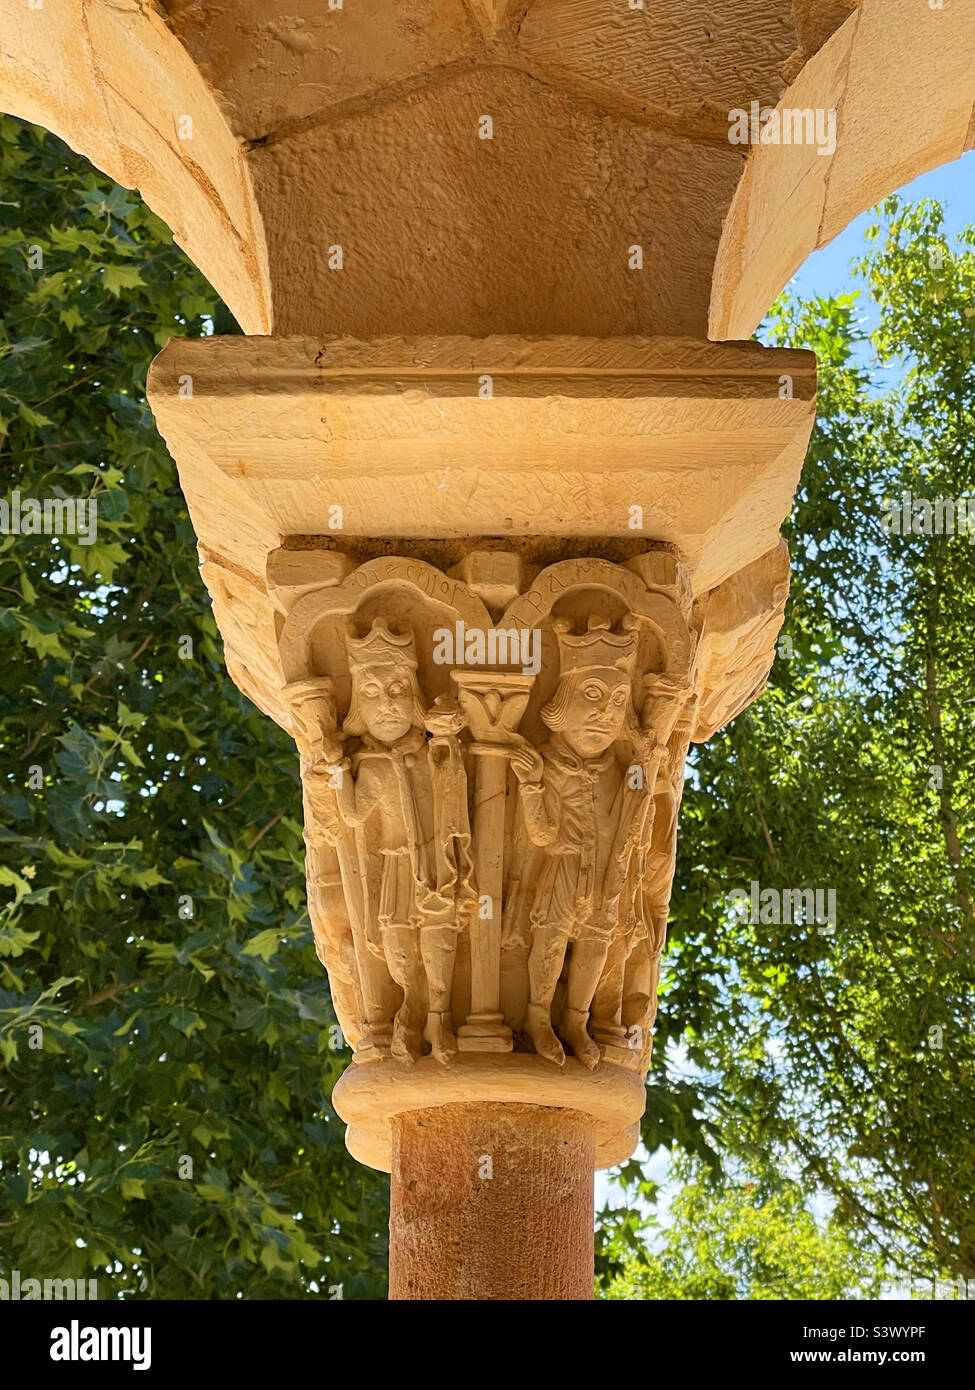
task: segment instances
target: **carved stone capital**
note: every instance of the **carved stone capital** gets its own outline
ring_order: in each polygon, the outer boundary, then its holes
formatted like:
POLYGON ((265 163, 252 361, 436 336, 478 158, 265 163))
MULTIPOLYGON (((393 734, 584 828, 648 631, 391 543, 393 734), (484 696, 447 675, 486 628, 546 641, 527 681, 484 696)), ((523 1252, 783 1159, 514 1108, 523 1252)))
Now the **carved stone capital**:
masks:
POLYGON ((598 1163, 617 1163, 633 1149, 652 1047, 658 976, 668 914, 685 759, 692 734, 764 681, 784 600, 779 563, 763 560, 738 605, 719 589, 695 602, 681 561, 666 547, 644 549, 621 563, 586 554, 534 566, 503 550, 473 549, 450 573, 415 555, 354 560, 334 549, 271 554, 267 586, 279 613, 280 694, 302 755, 309 901, 319 955, 329 972, 335 1006, 355 1059, 333 1094, 353 1153, 373 1166, 388 1167, 393 1114, 473 1098, 567 1106, 595 1119, 598 1163), (746 625, 752 642, 729 683, 717 668, 733 630, 746 625))

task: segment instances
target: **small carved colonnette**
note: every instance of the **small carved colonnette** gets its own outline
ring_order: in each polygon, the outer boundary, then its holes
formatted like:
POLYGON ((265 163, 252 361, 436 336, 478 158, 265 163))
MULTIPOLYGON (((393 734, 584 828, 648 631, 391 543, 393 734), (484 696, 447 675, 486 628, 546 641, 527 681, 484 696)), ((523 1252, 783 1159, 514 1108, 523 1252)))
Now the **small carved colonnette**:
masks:
POLYGON ((515 553, 473 550, 448 574, 417 558, 388 556, 358 565, 339 552, 274 552, 267 579, 278 610, 278 641, 287 697, 302 761, 309 903, 319 955, 328 970, 337 1015, 358 1063, 409 1063, 428 1053, 449 1067, 459 1052, 534 1052, 559 1067, 570 1054, 590 1070, 604 1061, 643 1074, 648 1067, 672 880, 684 765, 702 691, 698 664, 704 620, 677 557, 661 548, 619 564, 591 557, 559 561, 530 576, 515 553))

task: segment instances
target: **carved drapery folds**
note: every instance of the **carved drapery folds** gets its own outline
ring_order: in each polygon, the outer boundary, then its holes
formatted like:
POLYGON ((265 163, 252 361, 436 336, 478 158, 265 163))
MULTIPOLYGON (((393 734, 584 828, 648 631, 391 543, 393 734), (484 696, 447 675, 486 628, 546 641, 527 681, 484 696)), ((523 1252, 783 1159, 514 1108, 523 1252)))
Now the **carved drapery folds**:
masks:
MULTIPOLYGON (((430 1098, 459 1078, 502 1078, 575 1078, 583 1088, 614 1073, 627 1089, 626 1123, 643 1107, 620 1070, 641 1088, 650 1058, 659 969, 668 914, 685 759, 695 726, 707 605, 695 604, 678 558, 658 548, 619 564, 592 556, 563 560, 528 575, 512 552, 477 551, 449 574, 418 558, 384 556, 358 565, 338 551, 278 552, 269 566, 269 589, 277 604, 283 687, 302 761, 309 905, 319 954, 329 973, 336 1010, 366 1090, 422 1074, 430 1098)), ((753 676, 759 685, 768 667, 767 643, 753 676)), ((397 1109, 390 1097, 371 1108, 397 1109)))

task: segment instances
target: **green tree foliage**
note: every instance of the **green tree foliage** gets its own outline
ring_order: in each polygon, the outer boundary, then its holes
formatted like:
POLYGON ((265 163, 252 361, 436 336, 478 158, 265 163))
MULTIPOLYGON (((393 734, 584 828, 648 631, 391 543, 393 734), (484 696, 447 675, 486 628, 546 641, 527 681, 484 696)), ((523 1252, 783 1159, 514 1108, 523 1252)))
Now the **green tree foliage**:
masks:
MULTIPOLYGON (((37 129, 0 117, 0 498, 97 498, 98 539, 0 534, 0 773, 0 1273, 98 1278, 100 1295, 298 1297, 341 1285, 343 1297, 381 1297, 385 1289, 387 1182, 350 1160, 328 1096, 347 1059, 305 913, 297 760, 290 742, 229 682, 174 468, 145 405, 147 363, 170 335, 236 331, 216 297, 143 205, 37 129)), ((885 535, 884 497, 972 492, 972 252, 946 248, 937 208, 891 204, 867 274, 880 319, 871 344, 861 340, 853 297, 783 307, 768 329, 775 341, 815 347, 821 360, 820 418, 790 529, 796 575, 783 655, 766 697, 697 754, 685 803, 669 959, 643 1135, 646 1146, 682 1149, 713 1170, 759 1173, 753 1194, 689 1170, 674 1229, 695 1232, 693 1261, 657 1249, 651 1287, 683 1297, 837 1296, 838 1233, 870 1238, 888 1262, 973 1273, 972 891, 965 854, 972 823, 973 562, 967 538, 885 535), (729 894, 757 879, 763 887, 835 887, 839 920, 835 933, 733 920, 729 894), (809 1193, 822 1189, 837 1203, 832 1227, 809 1226, 809 1193), (792 1223, 798 1234, 792 1263, 771 1235, 792 1223), (827 1267, 817 1284, 808 1265, 818 1250, 827 1267)), ((598 1266, 614 1292, 651 1288, 641 1205, 603 1219, 598 1266)), ((634 1161, 623 1172, 641 1201, 654 1195, 634 1161)), ((871 1268, 850 1263, 849 1290, 871 1268)))
POLYGON ((975 255, 975 227, 949 246, 939 205, 890 199, 881 210, 862 266, 868 297, 782 303, 767 326, 766 341, 815 348, 820 362, 819 417, 789 529, 795 575, 784 637, 767 694, 697 754, 685 801, 657 1059, 659 1085, 670 1070, 698 1089, 697 1110, 715 1126, 715 1146, 749 1166, 776 1166, 833 1195, 837 1219, 904 1273, 975 1276, 975 927, 971 863, 975 792, 975 536, 926 533, 923 508, 909 535, 891 534, 892 508, 906 490, 921 499, 975 497, 975 255), (741 920, 730 895, 754 882, 763 889, 830 888, 836 891, 837 927, 741 920))
POLYGON ((643 1234, 657 1227, 654 1244, 618 1245, 622 1255, 615 1274, 605 1284, 601 1297, 613 1300, 709 1301, 766 1300, 835 1300, 878 1297, 883 1284, 883 1263, 877 1255, 857 1248, 836 1220, 815 1220, 800 1184, 784 1181, 772 1185, 752 1180, 716 1185, 698 1162, 676 1161, 672 1176, 680 1183, 663 1224, 649 1223, 643 1234))
POLYGON ((212 292, 144 205, 36 128, 0 117, 0 496, 97 498, 97 542, 83 546, 72 536, 0 535, 0 769, 0 1273, 97 1278, 101 1298, 127 1291, 155 1297, 297 1297, 341 1286, 344 1298, 383 1296, 387 1184, 351 1160, 328 1096, 349 1055, 338 1032, 305 909, 299 780, 293 745, 230 684, 195 554, 195 540, 171 461, 156 432, 143 395, 147 364, 171 335, 235 331, 212 292))

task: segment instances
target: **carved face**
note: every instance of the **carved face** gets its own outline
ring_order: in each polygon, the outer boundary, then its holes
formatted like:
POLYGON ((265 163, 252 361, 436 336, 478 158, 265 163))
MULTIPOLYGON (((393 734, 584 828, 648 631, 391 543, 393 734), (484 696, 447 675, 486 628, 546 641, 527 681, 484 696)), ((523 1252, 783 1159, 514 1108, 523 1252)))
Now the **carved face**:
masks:
POLYGON ((356 672, 355 679, 359 710, 368 733, 381 742, 391 744, 405 736, 414 725, 414 690, 409 667, 377 666, 356 672))
POLYGON ((600 668, 573 674, 565 679, 570 682, 563 714, 562 737, 576 755, 583 758, 591 758, 600 755, 613 743, 623 736, 630 698, 630 683, 618 670, 600 668))

